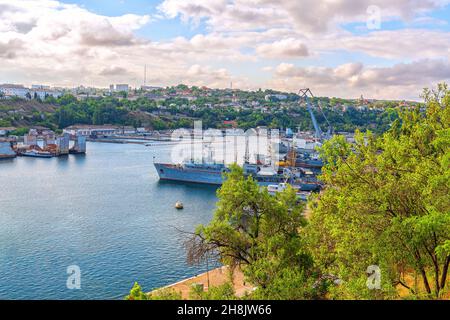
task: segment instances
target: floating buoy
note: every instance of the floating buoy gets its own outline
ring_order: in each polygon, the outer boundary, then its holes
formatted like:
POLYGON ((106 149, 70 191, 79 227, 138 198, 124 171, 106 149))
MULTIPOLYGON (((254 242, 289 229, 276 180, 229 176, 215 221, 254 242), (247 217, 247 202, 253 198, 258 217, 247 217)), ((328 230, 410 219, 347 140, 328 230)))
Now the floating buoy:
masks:
POLYGON ((179 201, 177 201, 175 205, 175 208, 178 209, 183 209, 183 203, 179 201))

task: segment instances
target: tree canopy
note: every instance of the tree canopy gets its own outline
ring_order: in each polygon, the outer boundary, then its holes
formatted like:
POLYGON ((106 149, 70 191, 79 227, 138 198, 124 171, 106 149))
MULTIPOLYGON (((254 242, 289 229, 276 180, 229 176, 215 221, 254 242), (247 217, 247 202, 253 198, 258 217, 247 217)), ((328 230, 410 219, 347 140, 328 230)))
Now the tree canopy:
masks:
MULTIPOLYGON (((306 219, 304 205, 298 202, 294 190, 290 188, 271 196, 250 177, 245 177, 242 168, 233 165, 217 195, 219 199, 213 219, 209 224, 199 226, 186 243, 188 262, 199 263, 213 255, 224 264, 241 268, 247 281, 257 288, 243 298, 252 299, 383 299, 416 298, 437 299, 449 297, 450 233, 450 92, 445 84, 440 84, 436 90, 424 90, 426 109, 404 110, 383 135, 356 131, 354 144, 349 142, 342 136, 334 136, 321 147, 320 154, 325 164, 320 178, 325 188, 309 201, 310 213, 306 219)), ((233 289, 226 285, 208 294, 197 292, 197 297, 208 299, 233 298, 233 289)), ((137 288, 134 293, 139 296, 137 288)))
POLYGON ((436 91, 426 90, 424 96, 427 103, 426 114, 417 110, 405 111, 388 132, 377 138, 371 133, 364 134, 356 132, 354 145, 349 143, 341 136, 336 136, 325 144, 321 150, 321 156, 326 163, 321 179, 326 185, 325 191, 315 200, 308 238, 315 262, 323 271, 337 275, 344 282, 333 291, 336 298, 376 298, 397 297, 399 285, 403 287, 413 296, 440 297, 448 283, 448 269, 450 261, 450 156, 449 152, 450 138, 450 93, 445 85, 440 85, 436 91), (382 290, 368 290, 366 268, 371 265, 378 265, 381 271, 382 290))
POLYGON ((190 262, 198 262, 211 252, 215 252, 222 263, 241 268, 244 272, 247 280, 257 287, 257 291, 253 294, 251 298, 288 299, 300 299, 319 295, 318 288, 313 287, 313 281, 316 275, 314 271, 311 257, 306 250, 303 230, 306 224, 306 220, 303 214, 304 205, 299 203, 294 190, 290 188, 274 196, 270 196, 266 188, 262 188, 250 177, 244 177, 242 169, 234 164, 226 177, 226 181, 218 191, 219 199, 214 217, 208 225, 198 227, 192 238, 187 243, 188 255, 190 262), (305 289, 289 287, 280 292, 281 284, 296 278, 294 283, 305 289))

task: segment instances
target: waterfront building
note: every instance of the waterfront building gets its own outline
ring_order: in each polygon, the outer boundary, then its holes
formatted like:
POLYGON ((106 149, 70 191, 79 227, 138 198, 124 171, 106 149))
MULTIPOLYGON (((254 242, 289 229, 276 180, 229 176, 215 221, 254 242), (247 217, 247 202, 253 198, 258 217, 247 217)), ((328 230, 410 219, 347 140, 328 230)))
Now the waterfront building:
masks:
POLYGON ((4 136, 8 135, 8 133, 13 131, 17 128, 11 127, 0 127, 0 136, 4 136))
POLYGON ((24 136, 24 145, 33 146, 37 145, 37 135, 31 133, 29 134, 24 136))
POLYGON ((43 144, 44 148, 50 145, 54 145, 56 144, 56 140, 55 135, 53 132, 49 132, 45 134, 43 138, 43 144))
POLYGON ((149 133, 150 131, 150 130, 144 127, 138 127, 140 128, 136 128, 136 133, 140 134, 149 133))
POLYGON ((63 133, 67 133, 71 136, 77 136, 79 135, 88 137, 91 136, 105 136, 118 135, 123 133, 122 127, 115 126, 109 125, 73 125, 63 129, 63 133))
POLYGON ((126 135, 132 135, 136 134, 136 129, 133 127, 129 126, 125 126, 121 128, 121 134, 126 135))
POLYGON ((57 155, 62 155, 67 154, 69 153, 70 137, 68 133, 64 133, 63 136, 57 137, 56 139, 57 151, 57 155))

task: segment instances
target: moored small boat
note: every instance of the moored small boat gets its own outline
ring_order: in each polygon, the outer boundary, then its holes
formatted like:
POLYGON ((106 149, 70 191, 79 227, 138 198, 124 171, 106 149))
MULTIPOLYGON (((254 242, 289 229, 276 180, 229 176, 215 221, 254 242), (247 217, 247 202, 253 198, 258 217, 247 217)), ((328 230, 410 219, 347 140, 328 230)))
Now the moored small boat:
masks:
POLYGON ((28 157, 45 158, 50 158, 54 156, 49 152, 45 151, 43 151, 29 150, 24 152, 20 155, 28 157))
MULTIPOLYGON (((267 189, 270 195, 274 195, 287 189, 288 185, 287 183, 280 183, 278 184, 272 184, 267 186, 267 189)), ((300 187, 296 185, 291 185, 294 190, 296 191, 296 195, 298 199, 305 201, 307 201, 309 196, 311 192, 302 191, 300 187)))

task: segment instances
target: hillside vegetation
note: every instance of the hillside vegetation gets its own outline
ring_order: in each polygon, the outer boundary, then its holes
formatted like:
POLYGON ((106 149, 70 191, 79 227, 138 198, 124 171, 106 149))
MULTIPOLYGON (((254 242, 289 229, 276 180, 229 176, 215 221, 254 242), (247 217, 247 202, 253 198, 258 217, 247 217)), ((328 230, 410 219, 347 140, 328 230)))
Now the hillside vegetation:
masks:
MULTIPOLYGON (((240 99, 238 103, 233 104, 227 91, 220 92, 210 96, 195 96, 194 101, 180 96, 167 97, 164 101, 159 101, 142 96, 134 99, 112 96, 79 99, 67 94, 59 98, 48 97, 43 101, 38 100, 6 99, 0 100, 0 127, 7 127, 26 128, 38 125, 48 127, 55 130, 61 129, 74 124, 110 124, 149 128, 159 130, 181 128, 192 128, 194 119, 202 120, 205 128, 225 128, 224 121, 235 121, 238 127, 245 129, 260 126, 266 126, 270 128, 298 128, 303 131, 313 130, 309 113, 304 106, 300 106, 295 95, 291 96, 285 101, 266 101, 263 96, 268 92, 240 92, 235 99, 240 99)), ((398 118, 398 110, 389 102, 378 102, 376 109, 359 110, 351 105, 344 112, 335 106, 347 103, 344 99, 314 98, 314 103, 320 103, 325 115, 332 124, 335 131, 341 131, 352 132, 356 129, 363 131, 370 130, 377 133, 381 133, 387 130, 392 122, 398 118)), ((328 126, 322 113, 316 110, 315 114, 320 125, 325 131, 328 126)))

